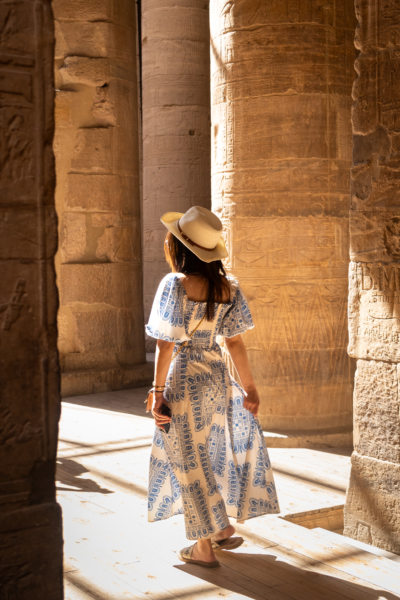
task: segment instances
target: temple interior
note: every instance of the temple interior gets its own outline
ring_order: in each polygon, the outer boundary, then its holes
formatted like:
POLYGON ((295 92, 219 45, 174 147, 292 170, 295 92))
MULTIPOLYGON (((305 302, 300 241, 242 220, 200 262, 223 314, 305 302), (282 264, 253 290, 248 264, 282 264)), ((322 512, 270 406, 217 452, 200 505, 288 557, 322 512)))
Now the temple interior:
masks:
MULTIPOLYGON (((317 459, 313 451, 332 452, 332 469, 341 472, 340 526, 331 528, 357 543, 373 546, 389 564, 382 581, 395 581, 400 547, 400 7, 396 0, 0 0, 0 205, 0 255, 2 279, 0 290, 0 453, 0 600, 62 600, 63 596, 63 503, 55 497, 57 446, 65 468, 74 448, 59 439, 61 407, 65 402, 65 429, 79 407, 84 418, 102 428, 101 414, 84 414, 84 406, 130 413, 127 389, 140 409, 138 390, 146 390, 153 377, 154 343, 143 330, 159 280, 169 271, 163 253, 164 228, 159 217, 168 210, 184 212, 193 204, 211 208, 221 219, 229 253, 225 268, 237 276, 248 299, 256 327, 244 337, 262 403, 259 416, 274 461, 284 460, 278 449, 308 451, 298 462, 317 459), (335 462, 343 447, 349 450, 347 464, 335 462)), ((276 596, 257 590, 241 597, 243 582, 227 598, 306 598, 274 583, 276 596)), ((363 589, 332 591, 332 598, 378 598, 372 584, 363 589)), ((218 598, 218 592, 199 592, 151 594, 147 598, 218 598)), ((136 596, 91 590, 75 599, 114 600, 136 596)), ((388 599, 400 597, 400 587, 382 585, 388 599)), ((304 521, 311 523, 312 508, 303 507, 304 521)), ((93 441, 103 453, 105 441, 101 436, 93 441)), ((284 520, 286 529, 299 521, 284 520)), ((260 561, 270 573, 275 566, 260 561)), ((101 492, 98 483, 87 492, 101 492)))

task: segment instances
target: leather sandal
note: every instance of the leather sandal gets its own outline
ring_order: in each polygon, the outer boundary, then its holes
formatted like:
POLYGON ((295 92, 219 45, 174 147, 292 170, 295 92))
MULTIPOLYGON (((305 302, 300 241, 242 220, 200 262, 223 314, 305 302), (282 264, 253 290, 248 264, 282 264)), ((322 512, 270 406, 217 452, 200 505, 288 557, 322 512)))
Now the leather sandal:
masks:
POLYGON ((234 549, 240 546, 244 542, 244 538, 238 536, 234 537, 230 537, 219 540, 211 539, 212 547, 214 550, 218 550, 225 549, 225 550, 234 549))
POLYGON ((220 565, 219 561, 204 561, 197 559, 192 558, 193 551, 196 544, 191 545, 191 546, 184 548, 179 552, 179 556, 182 561, 193 564, 199 565, 204 567, 211 568, 219 567, 220 565))

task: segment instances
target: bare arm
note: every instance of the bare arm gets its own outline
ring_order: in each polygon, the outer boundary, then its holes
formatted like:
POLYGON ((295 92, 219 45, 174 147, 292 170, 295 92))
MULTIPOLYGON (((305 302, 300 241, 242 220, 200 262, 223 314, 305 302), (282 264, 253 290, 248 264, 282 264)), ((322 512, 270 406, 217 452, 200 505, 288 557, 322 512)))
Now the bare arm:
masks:
POLYGON ((246 392, 246 396, 244 400, 244 407, 255 415, 257 415, 259 406, 259 397, 250 368, 247 352, 241 335, 239 335, 229 338, 224 338, 224 341, 239 376, 242 386, 246 392))
MULTIPOLYGON (((155 369, 154 380, 156 386, 164 386, 168 372, 172 356, 174 346, 174 342, 170 342, 162 340, 157 340, 155 359, 155 369)), ((157 391, 154 395, 155 399, 153 406, 152 413, 155 419, 157 426, 171 421, 171 418, 161 414, 159 412, 161 406, 164 402, 163 393, 157 391)))

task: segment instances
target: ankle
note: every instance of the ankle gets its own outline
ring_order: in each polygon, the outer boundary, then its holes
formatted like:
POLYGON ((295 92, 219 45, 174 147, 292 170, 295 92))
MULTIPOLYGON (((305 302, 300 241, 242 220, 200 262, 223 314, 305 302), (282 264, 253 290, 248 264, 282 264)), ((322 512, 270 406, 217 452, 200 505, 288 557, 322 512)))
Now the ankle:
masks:
POLYGON ((227 527, 217 532, 213 537, 214 540, 218 541, 231 537, 235 533, 235 529, 231 524, 227 527))
POLYGON ((202 552, 212 552, 212 548, 211 541, 210 539, 198 539, 197 542, 197 546, 199 551, 202 552))

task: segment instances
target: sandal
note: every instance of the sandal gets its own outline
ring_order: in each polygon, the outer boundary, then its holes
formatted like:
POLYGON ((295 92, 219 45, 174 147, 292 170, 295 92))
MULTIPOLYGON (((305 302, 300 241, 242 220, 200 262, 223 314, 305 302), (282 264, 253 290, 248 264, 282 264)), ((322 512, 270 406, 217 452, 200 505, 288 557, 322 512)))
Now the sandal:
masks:
POLYGON ((211 540, 213 550, 219 550, 223 549, 227 550, 230 549, 234 549, 240 546, 244 541, 245 540, 241 537, 230 537, 220 540, 211 540))
POLYGON ((184 548, 179 552, 179 556, 182 561, 193 564, 199 565, 204 567, 213 568, 220 566, 219 561, 204 561, 192 558, 193 551, 196 544, 191 545, 191 546, 184 548))

